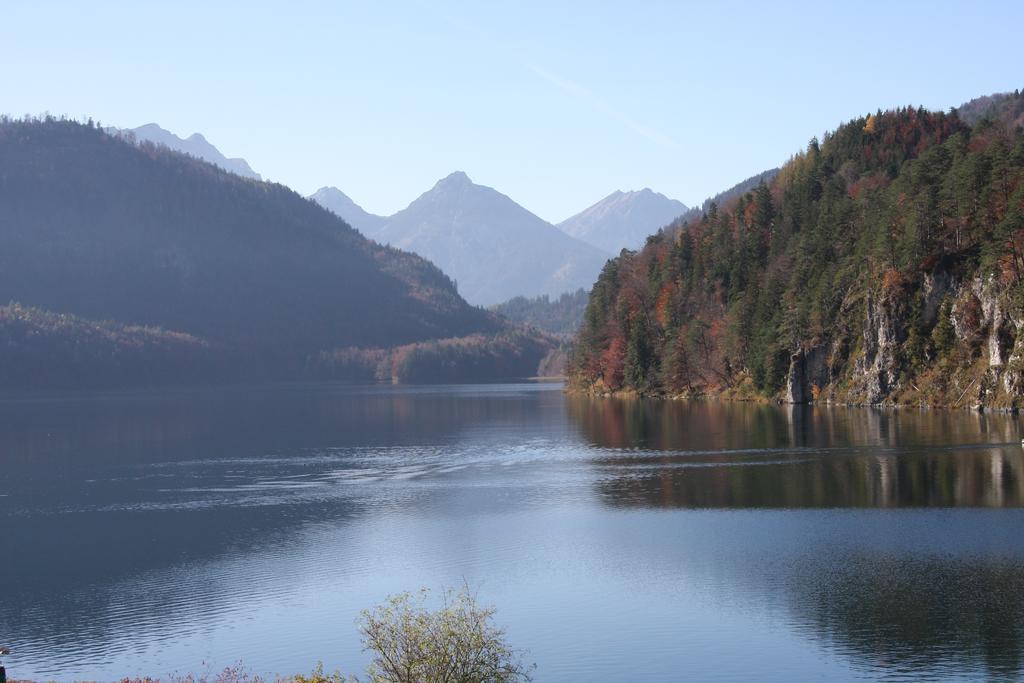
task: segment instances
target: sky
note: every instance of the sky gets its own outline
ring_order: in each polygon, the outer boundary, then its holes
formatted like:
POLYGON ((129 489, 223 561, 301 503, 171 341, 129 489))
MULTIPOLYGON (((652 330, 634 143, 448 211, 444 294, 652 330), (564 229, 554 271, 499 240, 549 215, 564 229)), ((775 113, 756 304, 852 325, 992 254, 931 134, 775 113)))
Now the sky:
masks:
POLYGON ((0 111, 16 116, 50 112, 124 128, 155 122, 183 137, 198 131, 229 157, 243 156, 258 173, 308 195, 323 185, 337 186, 368 211, 387 215, 399 210, 454 170, 464 170, 475 182, 496 188, 548 221, 562 221, 613 191, 649 187, 692 206, 756 172, 782 164, 813 137, 872 110, 911 105, 945 110, 977 96, 1024 87, 1024 55, 1019 51, 1024 2, 706 2, 466 2, 398 1, 270 2, 140 2, 0 0, 0 111))

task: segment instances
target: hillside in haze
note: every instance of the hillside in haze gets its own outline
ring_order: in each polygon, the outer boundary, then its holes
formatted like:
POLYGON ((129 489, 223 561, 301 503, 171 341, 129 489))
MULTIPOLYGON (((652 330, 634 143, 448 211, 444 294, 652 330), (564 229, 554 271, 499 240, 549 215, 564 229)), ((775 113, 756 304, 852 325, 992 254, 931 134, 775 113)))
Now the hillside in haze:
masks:
POLYGON ((323 187, 308 197, 341 218, 350 225, 366 235, 370 236, 375 235, 387 218, 366 212, 342 191, 334 187, 323 187))
POLYGON ((678 223, 700 220, 705 213, 712 210, 712 206, 721 207, 736 200, 741 196, 757 188, 760 183, 770 183, 779 172, 779 168, 772 168, 747 178, 703 201, 700 207, 692 208, 679 217, 678 223))
POLYGON ((217 367, 257 368, 262 375, 295 376, 317 355, 336 348, 387 348, 424 341, 502 332, 507 326, 492 315, 465 303, 446 274, 418 256, 370 242, 337 217, 285 187, 244 178, 201 161, 146 143, 138 145, 83 124, 50 119, 0 122, 0 301, 21 304, 1 317, 6 361, 13 364, 47 360, 32 340, 68 351, 115 358, 139 348, 228 359, 217 367))
POLYGON ((1024 193, 1024 138, 1019 119, 1024 99, 1017 93, 989 100, 972 113, 973 128, 957 115, 908 108, 857 117, 793 157, 772 179, 654 236, 640 253, 627 253, 608 264, 592 291, 572 360, 573 384, 580 390, 680 395, 718 394, 737 397, 771 397, 798 403, 817 400, 872 404, 891 403, 968 406, 1019 406, 1024 396, 1024 193))
POLYGON ((1020 90, 1010 93, 1000 93, 979 97, 971 100, 956 108, 956 113, 967 124, 973 126, 979 123, 985 118, 994 114, 999 117, 1010 126, 1024 126, 1024 100, 1020 96, 1020 90))
POLYGON ((252 169, 244 158, 227 158, 200 133, 195 133, 184 139, 166 130, 153 122, 133 129, 110 129, 108 130, 132 135, 138 142, 150 142, 204 160, 226 170, 241 176, 258 180, 262 177, 252 169))
POLYGON ((557 225, 565 233, 612 254, 618 254, 622 248, 635 249, 641 247, 648 236, 689 210, 684 204, 644 187, 641 191, 617 191, 588 208, 557 225))
POLYGON ((493 189, 475 184, 461 171, 443 179, 403 210, 386 219, 381 227, 368 235, 379 242, 416 253, 430 260, 456 281, 461 295, 473 304, 490 305, 518 296, 557 295, 591 285, 610 255, 569 236, 493 189))
POLYGON ((567 292, 556 298, 545 295, 533 298, 517 297, 491 307, 490 310, 517 324, 528 325, 547 333, 565 337, 573 335, 578 331, 588 300, 588 291, 582 288, 573 292, 567 292))

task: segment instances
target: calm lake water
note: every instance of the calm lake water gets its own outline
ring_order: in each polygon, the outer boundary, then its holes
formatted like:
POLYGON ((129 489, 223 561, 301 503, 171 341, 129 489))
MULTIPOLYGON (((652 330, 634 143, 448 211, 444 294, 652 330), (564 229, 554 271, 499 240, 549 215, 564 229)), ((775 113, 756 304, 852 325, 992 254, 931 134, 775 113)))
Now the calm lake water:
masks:
POLYGON ((1013 679, 1024 675, 1024 457, 1020 419, 1008 415, 567 398, 556 384, 420 387, 289 386, 0 400, 0 642, 16 651, 4 661, 15 678, 102 679, 217 669, 240 660, 251 670, 270 674, 308 671, 321 659, 328 669, 361 672, 366 663, 355 625, 358 612, 397 591, 468 584, 498 609, 497 620, 537 666, 537 681, 1013 679))

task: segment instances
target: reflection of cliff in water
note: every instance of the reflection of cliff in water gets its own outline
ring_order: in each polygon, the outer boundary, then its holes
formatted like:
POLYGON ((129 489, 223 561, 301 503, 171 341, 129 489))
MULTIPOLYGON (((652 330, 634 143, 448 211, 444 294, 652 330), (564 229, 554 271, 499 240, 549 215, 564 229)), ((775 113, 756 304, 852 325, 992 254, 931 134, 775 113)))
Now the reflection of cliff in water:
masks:
POLYGON ((597 487, 606 502, 616 506, 761 508, 947 506, 1012 507, 1024 505, 1024 458, 1018 428, 1011 416, 944 411, 882 410, 863 408, 799 407, 714 402, 685 402, 573 397, 567 410, 587 440, 600 449, 592 460, 601 474, 597 487))
POLYGON ((775 601, 788 613, 787 622, 814 642, 852 661, 867 677, 968 678, 1017 679, 1024 671, 1024 537, 1019 532, 1022 511, 990 508, 1016 508, 1024 505, 1024 455, 1015 418, 1007 415, 737 404, 720 402, 683 402, 573 397, 567 412, 595 451, 591 460, 598 474, 596 488, 603 502, 614 507, 659 508, 704 508, 706 536, 696 532, 681 542, 693 544, 697 555, 721 544, 728 559, 712 563, 715 581, 775 601), (731 510, 725 517, 713 514, 715 508, 731 510))

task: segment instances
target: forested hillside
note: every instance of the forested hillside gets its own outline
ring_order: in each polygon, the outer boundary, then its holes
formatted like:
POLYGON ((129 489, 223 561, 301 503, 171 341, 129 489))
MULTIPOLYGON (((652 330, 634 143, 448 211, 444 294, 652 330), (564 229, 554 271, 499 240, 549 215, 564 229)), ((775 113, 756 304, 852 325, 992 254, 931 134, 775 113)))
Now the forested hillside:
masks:
POLYGON ((474 335, 458 338, 432 340, 382 349, 348 348, 325 351, 312 360, 312 369, 317 377, 400 383, 457 383, 493 381, 502 379, 534 377, 557 363, 560 350, 557 340, 525 328, 513 328, 501 333, 490 335, 474 335))
POLYGON ((145 142, 137 146, 90 125, 48 118, 46 120, 0 120, 0 303, 17 302, 25 308, 10 309, 0 327, 8 365, 39 356, 29 342, 50 343, 52 361, 59 367, 60 348, 81 360, 102 356, 101 349, 143 348, 154 352, 195 353, 208 362, 213 348, 239 361, 247 375, 293 376, 308 369, 309 360, 325 350, 350 347, 388 347, 434 339, 498 333, 507 327, 493 315, 465 303, 448 277, 423 258, 368 241, 337 217, 285 187, 241 177, 196 159, 145 142), (7 336, 21 333, 17 345, 7 336))
POLYGON ((550 334, 568 337, 573 335, 578 331, 588 300, 588 293, 584 288, 572 292, 568 292, 554 298, 544 295, 535 298, 515 297, 503 303, 493 306, 489 309, 514 323, 529 325, 550 334))
POLYGON ((718 394, 735 397, 774 397, 795 402, 830 400, 845 402, 1007 406, 1019 404, 1024 388, 1024 343, 1016 343, 1024 321, 1024 140, 1020 126, 1023 99, 1019 92, 993 99, 970 127, 959 115, 908 108, 859 116, 792 158, 773 179, 719 206, 712 203, 704 215, 656 234, 640 252, 627 252, 607 265, 593 289, 570 367, 577 389, 681 395, 718 394))
POLYGON ((678 224, 698 221, 702 218, 703 214, 710 210, 713 205, 717 207, 729 204, 754 189, 761 183, 770 183, 779 172, 779 168, 773 168, 751 176, 705 200, 700 207, 695 207, 689 210, 678 218, 678 224))
POLYGON ((0 308, 0 389, 23 388, 102 388, 183 381, 201 381, 234 376, 243 360, 191 335, 166 331, 159 328, 82 320, 74 316, 53 313, 11 304, 0 308))

